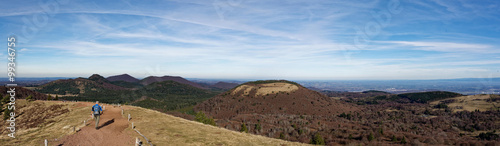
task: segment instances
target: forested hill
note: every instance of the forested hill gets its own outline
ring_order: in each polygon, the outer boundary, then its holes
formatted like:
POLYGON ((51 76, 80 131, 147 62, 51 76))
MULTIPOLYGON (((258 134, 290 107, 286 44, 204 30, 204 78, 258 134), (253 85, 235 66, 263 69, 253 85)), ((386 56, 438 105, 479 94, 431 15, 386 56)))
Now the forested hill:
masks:
POLYGON ((95 74, 88 78, 83 78, 59 80, 54 81, 41 86, 35 90, 42 93, 59 95, 61 99, 69 100, 92 101, 98 101, 108 103, 129 103, 147 108, 151 108, 163 111, 179 109, 194 105, 209 98, 218 94, 218 92, 202 89, 174 81, 169 81, 153 82, 147 85, 142 85, 139 83, 135 83, 123 81, 110 81, 99 75, 95 74))

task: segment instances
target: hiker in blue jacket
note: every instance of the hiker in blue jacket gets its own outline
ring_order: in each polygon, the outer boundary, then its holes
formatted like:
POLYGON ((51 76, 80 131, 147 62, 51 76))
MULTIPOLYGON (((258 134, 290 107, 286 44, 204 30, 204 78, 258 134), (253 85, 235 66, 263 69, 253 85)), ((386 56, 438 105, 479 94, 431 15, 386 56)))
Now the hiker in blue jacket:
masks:
POLYGON ((96 103, 92 108, 92 113, 94 116, 96 122, 95 127, 96 130, 98 127, 99 120, 100 118, 101 113, 102 115, 102 109, 100 105, 99 107, 99 101, 96 101, 96 103))

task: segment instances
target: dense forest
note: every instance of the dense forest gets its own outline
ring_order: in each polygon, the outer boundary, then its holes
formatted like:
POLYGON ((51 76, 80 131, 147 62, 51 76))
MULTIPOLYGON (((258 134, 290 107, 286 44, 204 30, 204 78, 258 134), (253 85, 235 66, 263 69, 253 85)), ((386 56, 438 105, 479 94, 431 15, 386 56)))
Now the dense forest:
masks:
POLYGON ((216 95, 222 91, 218 90, 207 90, 194 87, 189 85, 171 81, 156 82, 145 86, 139 83, 120 81, 109 81, 98 75, 93 75, 87 79, 83 78, 60 80, 49 83, 39 87, 36 91, 49 94, 68 95, 59 97, 63 100, 95 101, 99 101, 105 103, 118 103, 135 105, 147 108, 154 109, 161 111, 166 111, 180 109, 192 106, 198 103, 216 95))

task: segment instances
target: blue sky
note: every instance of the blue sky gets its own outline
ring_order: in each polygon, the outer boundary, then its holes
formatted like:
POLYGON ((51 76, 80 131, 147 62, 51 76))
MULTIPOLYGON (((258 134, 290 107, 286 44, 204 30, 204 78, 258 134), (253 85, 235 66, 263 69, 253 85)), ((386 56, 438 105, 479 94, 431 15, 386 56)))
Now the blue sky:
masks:
MULTIPOLYGON (((471 1, 467 0, 447 1, 369 1, 305 0, 280 1, 230 0, 209 0, 139 1, 123 0, 91 1, 87 0, 25 1, 10 1, 0 6, 0 33, 5 39, 14 34, 17 38, 17 67, 18 77, 87 77, 95 73, 105 76, 127 73, 139 78, 152 75, 174 75, 192 78, 257 79, 316 79, 339 80, 364 79, 378 80, 393 79, 432 79, 500 77, 500 2, 495 0, 489 1, 471 1)), ((0 57, 7 58, 6 52, 1 52, 0 57)), ((6 70, 6 65, 1 65, 0 70, 6 70)), ((6 58, 1 62, 7 64, 6 58)))

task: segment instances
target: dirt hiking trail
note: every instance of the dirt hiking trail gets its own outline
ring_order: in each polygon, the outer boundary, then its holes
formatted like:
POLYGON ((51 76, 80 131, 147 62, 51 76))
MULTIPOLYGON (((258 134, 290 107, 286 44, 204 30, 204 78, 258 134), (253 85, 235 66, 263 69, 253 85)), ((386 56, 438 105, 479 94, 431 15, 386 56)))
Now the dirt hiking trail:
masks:
MULTIPOLYGON (((98 145, 114 146, 133 145, 135 140, 129 135, 131 135, 130 131, 124 130, 129 126, 126 118, 122 117, 120 107, 114 107, 110 105, 106 105, 105 109, 102 114, 100 119, 97 131, 95 128, 95 121, 94 119, 87 121, 86 126, 82 128, 77 132, 75 134, 66 136, 60 139, 56 145, 61 146, 74 146, 79 145, 83 146, 98 145)), ((85 102, 81 102, 82 106, 92 106, 96 103, 85 102)), ((88 111, 90 119, 90 115, 91 111, 88 111)))

